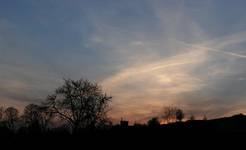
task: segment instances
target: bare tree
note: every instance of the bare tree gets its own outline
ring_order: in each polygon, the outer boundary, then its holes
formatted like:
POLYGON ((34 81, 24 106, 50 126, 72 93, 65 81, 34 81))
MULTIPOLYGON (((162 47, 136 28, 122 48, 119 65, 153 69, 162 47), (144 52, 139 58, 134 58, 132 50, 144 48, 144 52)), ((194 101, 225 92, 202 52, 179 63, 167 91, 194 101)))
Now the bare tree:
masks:
POLYGON ((181 109, 177 109, 176 112, 176 118, 180 123, 182 121, 184 117, 184 113, 181 109))
POLYGON ((49 123, 53 116, 52 112, 50 111, 49 111, 48 107, 44 106, 42 106, 34 104, 30 104, 26 106, 24 110, 24 114, 23 114, 22 118, 24 121, 25 125, 27 125, 27 127, 33 128, 33 129, 45 131, 47 128, 49 123))
POLYGON ((65 82, 64 85, 58 88, 53 95, 48 96, 46 105, 50 107, 54 113, 58 114, 58 116, 68 122, 71 126, 74 132, 82 128, 87 128, 91 127, 93 128, 105 121, 108 108, 109 101, 111 100, 111 97, 107 96, 102 90, 98 84, 90 82, 87 80, 81 79, 76 81, 69 79, 64 79, 65 82))
POLYGON ((203 120, 207 121, 205 120, 207 120, 207 116, 205 115, 203 116, 203 120))
POLYGON ((4 107, 1 106, 0 109, 0 127, 3 127, 4 125, 4 110, 5 112, 4 107))
POLYGON ((12 107, 8 107, 4 112, 4 119, 8 128, 13 130, 15 129, 15 125, 18 120, 18 116, 19 112, 16 108, 12 107))
POLYGON ((182 121, 183 117, 184 119, 184 114, 182 110, 176 107, 168 106, 170 107, 164 107, 162 112, 161 113, 161 118, 167 123, 175 122, 178 121, 182 121))
POLYGON ((163 111, 161 115, 161 118, 167 123, 175 122, 176 120, 176 112, 177 108, 175 107, 168 106, 170 107, 165 107, 164 106, 163 111))
POLYGON ((189 120, 191 120, 191 121, 196 119, 194 115, 191 115, 189 120))
POLYGON ((5 112, 4 107, 1 106, 0 109, 0 122, 2 122, 4 118, 4 110, 5 112))

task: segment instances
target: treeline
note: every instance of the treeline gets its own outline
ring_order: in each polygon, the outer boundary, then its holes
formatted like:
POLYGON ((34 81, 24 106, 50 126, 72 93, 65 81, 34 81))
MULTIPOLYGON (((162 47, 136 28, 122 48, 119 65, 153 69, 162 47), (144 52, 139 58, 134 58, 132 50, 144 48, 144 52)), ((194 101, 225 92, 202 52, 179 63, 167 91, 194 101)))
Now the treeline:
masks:
POLYGON ((76 81, 69 79, 64 79, 64 84, 60 87, 56 89, 52 95, 48 95, 46 100, 45 100, 40 104, 30 104, 25 107, 21 115, 17 108, 11 107, 6 108, 0 107, 0 126, 13 132, 45 132, 59 128, 66 130, 73 133, 77 132, 82 129, 86 129, 105 128, 111 126, 111 122, 107 117, 107 113, 109 109, 109 102, 111 101, 111 97, 107 95, 103 92, 101 88, 97 83, 93 83, 87 80, 81 79, 76 81))
MULTIPOLYGON (((82 130, 107 129, 113 127, 111 121, 107 115, 112 97, 103 92, 101 87, 97 83, 93 83, 87 80, 82 79, 78 80, 64 79, 64 83, 61 87, 57 88, 53 94, 47 96, 46 100, 45 100, 39 104, 30 104, 25 107, 23 113, 20 114, 17 108, 11 107, 6 108, 0 107, 0 125, 1 129, 8 130, 12 132, 31 133, 42 133, 54 131, 62 132, 77 133, 82 130)), ((138 124, 136 122, 135 126, 147 126, 154 127, 159 126, 162 124, 167 124, 176 122, 180 122, 184 119, 185 115, 183 111, 179 108, 175 107, 164 107, 159 115, 150 119, 146 125, 138 124)), ((128 126, 128 121, 122 121, 120 125, 114 125, 117 126, 128 126)), ((190 116, 190 120, 195 120, 194 116, 190 116)))

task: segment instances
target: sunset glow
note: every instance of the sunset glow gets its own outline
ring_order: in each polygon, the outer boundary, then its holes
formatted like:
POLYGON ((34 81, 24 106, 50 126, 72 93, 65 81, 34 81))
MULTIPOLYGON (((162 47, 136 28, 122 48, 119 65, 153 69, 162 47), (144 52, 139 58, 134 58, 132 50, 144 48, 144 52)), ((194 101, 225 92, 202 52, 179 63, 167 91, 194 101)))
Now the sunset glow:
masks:
MULTIPOLYGON (((2 0, 0 4, 0 104, 4 106, 14 106, 22 109, 27 103, 38 103, 42 101, 59 86, 63 84, 63 78, 79 79, 81 77, 99 83, 104 91, 113 97, 109 114, 112 119, 118 121, 123 117, 131 122, 144 122, 153 116, 158 116, 163 106, 176 106, 183 109, 188 116, 193 115, 201 118, 205 114, 210 118, 232 115, 236 113, 246 113, 246 16, 245 1, 241 0, 230 1, 214 0, 144 0, 140 1, 136 0, 92 0, 69 1, 63 0, 46 0, 38 1, 34 0, 8 1, 2 0)), ((166 121, 161 121, 162 125, 166 121)))

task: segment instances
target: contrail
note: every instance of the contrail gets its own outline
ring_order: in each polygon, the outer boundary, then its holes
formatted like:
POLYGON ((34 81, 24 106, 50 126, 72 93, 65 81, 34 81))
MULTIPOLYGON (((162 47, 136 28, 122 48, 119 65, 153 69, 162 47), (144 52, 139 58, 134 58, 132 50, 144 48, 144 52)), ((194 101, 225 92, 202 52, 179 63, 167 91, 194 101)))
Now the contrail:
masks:
POLYGON ((198 61, 188 61, 186 62, 179 62, 181 63, 177 62, 177 63, 163 64, 156 65, 151 68, 148 68, 150 69, 146 71, 152 71, 165 68, 179 66, 183 65, 196 63, 198 61))
POLYGON ((196 45, 183 42, 184 41, 180 41, 178 42, 184 45, 200 49, 205 49, 203 50, 211 51, 219 53, 222 53, 228 55, 237 57, 242 58, 246 58, 246 55, 239 54, 231 52, 224 51, 217 49, 207 47, 201 46, 196 45))

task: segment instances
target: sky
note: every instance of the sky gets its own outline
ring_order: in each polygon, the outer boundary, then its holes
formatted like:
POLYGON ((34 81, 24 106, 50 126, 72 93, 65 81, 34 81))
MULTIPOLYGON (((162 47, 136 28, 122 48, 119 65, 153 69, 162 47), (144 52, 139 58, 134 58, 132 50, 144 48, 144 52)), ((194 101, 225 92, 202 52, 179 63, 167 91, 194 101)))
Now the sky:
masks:
POLYGON ((111 105, 110 117, 114 119, 122 118, 136 122, 140 122, 152 116, 158 115, 164 106, 174 106, 182 108, 187 116, 192 115, 199 117, 205 115, 209 118, 227 116, 238 113, 246 113, 246 14, 246 0, 104 0, 0 0, 0 105, 5 106, 13 106, 21 108, 30 103, 38 103, 44 100, 48 94, 52 94, 56 88, 62 85, 64 78, 78 79, 83 78, 99 83, 105 92, 113 97, 111 105))

